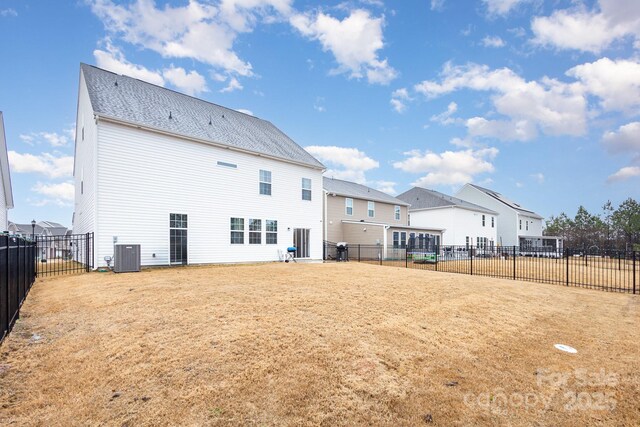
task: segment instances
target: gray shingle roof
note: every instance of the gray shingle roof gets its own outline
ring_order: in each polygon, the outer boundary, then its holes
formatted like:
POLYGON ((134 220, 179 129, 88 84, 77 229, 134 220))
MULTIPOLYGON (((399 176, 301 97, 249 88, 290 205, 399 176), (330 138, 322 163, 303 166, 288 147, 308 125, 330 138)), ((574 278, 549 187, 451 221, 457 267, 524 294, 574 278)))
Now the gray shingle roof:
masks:
POLYGON ((371 201, 375 201, 397 205, 401 205, 405 206, 409 204, 378 190, 373 189, 364 185, 342 180, 324 177, 323 180, 323 187, 325 191, 343 196, 371 201))
POLYGON ((397 196, 401 200, 411 204, 410 211, 415 210, 455 206, 481 212, 484 212, 493 215, 498 215, 498 213, 494 211, 473 203, 468 202, 461 199, 444 194, 434 190, 431 190, 418 187, 413 187, 413 188, 397 196))
POLYGON ((489 189, 473 184, 468 184, 471 186, 479 190, 492 197, 515 210, 523 214, 539 219, 543 219, 543 217, 528 209, 523 208, 523 207, 507 198, 501 194, 489 189))
POLYGON ((136 79, 120 75, 86 64, 81 64, 81 70, 85 79, 94 113, 110 118, 172 133, 207 141, 290 161, 321 169, 325 167, 315 158, 268 121, 136 79))

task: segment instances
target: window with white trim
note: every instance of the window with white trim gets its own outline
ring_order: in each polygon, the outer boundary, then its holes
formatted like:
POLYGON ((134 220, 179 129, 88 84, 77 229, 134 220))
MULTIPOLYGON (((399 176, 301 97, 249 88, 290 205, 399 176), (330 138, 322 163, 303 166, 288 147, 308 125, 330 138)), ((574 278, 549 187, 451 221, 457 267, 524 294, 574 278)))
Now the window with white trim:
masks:
POLYGON ((396 221, 399 221, 401 218, 401 210, 400 206, 396 205, 395 207, 394 205, 394 217, 396 221))
POLYGON ((526 229, 528 232, 529 228, 529 221, 526 221, 526 229))
POLYGON ((494 228, 495 224, 495 217, 492 216, 491 219, 491 227, 494 228))
POLYGON ((482 215, 482 225, 484 228, 485 224, 485 215, 482 215))
POLYGON ((277 235, 278 227, 277 220, 265 220, 266 238, 266 244, 277 244, 278 242, 277 235))
POLYGON ((230 220, 230 244, 244 244, 244 218, 233 218, 233 216, 230 220))
POLYGON ((259 193, 262 195, 271 195, 272 186, 272 182, 271 171, 263 170, 259 170, 259 193))
POLYGON ((353 214, 353 199, 351 198, 345 198, 345 214, 349 216, 352 216, 353 214))
POLYGON ((522 230, 522 221, 520 218, 519 223, 519 229, 522 230))
POLYGON ((262 228, 262 219, 249 219, 249 244, 261 244, 262 228))
POLYGON ((399 246, 399 240, 400 236, 399 232, 395 231, 393 233, 393 248, 398 248, 399 246))
POLYGON ((311 179, 307 178, 302 178, 302 200, 312 201, 312 186, 311 179))
POLYGON ((375 202, 371 201, 368 201, 368 217, 372 218, 375 217, 375 202))
POLYGON ((405 232, 401 232, 400 235, 400 247, 404 249, 405 248, 406 248, 407 237, 407 233, 405 232))

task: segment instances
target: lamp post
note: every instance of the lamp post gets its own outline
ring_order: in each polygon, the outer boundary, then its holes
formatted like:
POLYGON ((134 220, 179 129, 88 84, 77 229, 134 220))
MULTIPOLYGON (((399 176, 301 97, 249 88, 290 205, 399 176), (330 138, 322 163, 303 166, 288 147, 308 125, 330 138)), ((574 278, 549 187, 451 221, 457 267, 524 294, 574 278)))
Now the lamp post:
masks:
POLYGON ((36 239, 35 238, 35 227, 36 223, 35 219, 31 221, 32 231, 32 240, 36 239))

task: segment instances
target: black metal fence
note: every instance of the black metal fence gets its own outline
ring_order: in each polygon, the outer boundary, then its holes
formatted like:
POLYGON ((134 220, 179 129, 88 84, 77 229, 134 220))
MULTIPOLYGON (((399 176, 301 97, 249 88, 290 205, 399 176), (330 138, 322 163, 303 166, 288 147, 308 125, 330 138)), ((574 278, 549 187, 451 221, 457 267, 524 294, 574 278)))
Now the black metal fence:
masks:
POLYGON ((38 277, 67 274, 71 274, 91 271, 94 266, 94 233, 81 234, 54 236, 36 236, 37 248, 37 262, 36 273, 38 277))
POLYGON ((35 280, 36 274, 36 267, 35 263, 36 247, 35 242, 18 237, 13 237, 1 234, 0 239, 0 343, 9 332, 19 316, 19 310, 35 280))
MULTIPOLYGON (((474 246, 437 246, 428 249, 393 247, 385 247, 381 245, 352 245, 348 247, 347 260, 390 266, 475 275, 583 287, 600 290, 640 294, 640 253, 633 251, 568 249, 558 250, 551 248, 519 247, 515 246, 490 248, 474 246)), ((325 242, 325 260, 337 260, 335 243, 325 242)))

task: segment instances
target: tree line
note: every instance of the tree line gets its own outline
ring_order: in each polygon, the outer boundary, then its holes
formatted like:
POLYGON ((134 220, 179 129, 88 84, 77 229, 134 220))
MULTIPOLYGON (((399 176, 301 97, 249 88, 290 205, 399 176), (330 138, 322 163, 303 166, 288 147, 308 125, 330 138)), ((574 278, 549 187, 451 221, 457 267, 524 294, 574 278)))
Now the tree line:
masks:
POLYGON ((553 236, 560 236, 565 239, 564 246, 568 248, 587 249, 593 248, 609 250, 640 250, 640 204, 632 198, 628 198, 616 208, 609 200, 604 204, 600 213, 590 213, 584 206, 580 206, 574 218, 571 218, 563 212, 556 216, 552 216, 547 220, 544 235, 553 236))

